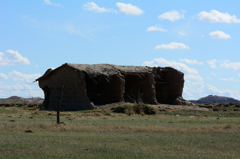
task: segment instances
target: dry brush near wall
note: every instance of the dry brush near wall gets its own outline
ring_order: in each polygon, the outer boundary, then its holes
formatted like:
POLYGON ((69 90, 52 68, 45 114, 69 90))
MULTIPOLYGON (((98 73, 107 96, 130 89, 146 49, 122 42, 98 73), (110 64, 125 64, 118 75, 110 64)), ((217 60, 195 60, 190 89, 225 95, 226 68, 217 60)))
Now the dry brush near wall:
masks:
MULTIPOLYGON (((30 132, 34 133, 35 132, 91 132, 142 132, 157 133, 161 132, 166 133, 240 133, 240 124, 216 124, 219 119, 215 119, 215 124, 205 125, 201 125, 196 124, 196 126, 192 124, 186 127, 179 127, 176 122, 175 127, 169 127, 170 123, 168 121, 168 125, 164 126, 159 126, 158 124, 152 125, 143 125, 139 126, 134 124, 135 125, 126 125, 123 123, 118 123, 117 120, 126 120, 125 118, 130 121, 130 117, 119 114, 118 116, 114 116, 114 114, 108 114, 105 112, 94 112, 84 113, 64 112, 61 117, 68 118, 72 118, 76 118, 75 124, 71 123, 62 124, 46 124, 48 123, 42 124, 27 124, 34 119, 26 118, 26 122, 22 123, 18 123, 17 121, 11 122, 4 122, 0 123, 0 130, 7 131, 13 131, 30 132), (102 125, 92 125, 98 118, 106 121, 107 123, 109 119, 112 124, 102 125), (86 119, 91 122, 87 124, 82 125, 78 123, 78 119, 80 123, 82 119, 86 119)), ((49 116, 55 117, 55 112, 45 111, 35 111, 27 108, 24 115, 29 116, 36 115, 36 119, 41 121, 44 117, 49 116)), ((210 119, 213 120, 213 117, 209 118, 202 117, 198 120, 206 120, 210 119)), ((136 114, 134 117, 135 120, 141 119, 142 117, 136 114)), ((19 117, 12 115, 10 119, 12 120, 19 117)), ((190 118, 182 117, 185 120, 191 120, 190 118)), ((166 116, 161 119, 158 120, 165 120, 166 116)), ((8 110, 11 108, 7 107, 6 109, 8 110)), ((151 118, 155 118, 153 115, 151 118)), ((49 120, 49 123, 53 122, 49 120)))
MULTIPOLYGON (((91 132, 89 131, 100 132, 151 132, 188 133, 240 133, 240 125, 235 122, 235 124, 221 122, 217 122, 223 120, 235 115, 234 121, 238 119, 240 115, 239 106, 239 104, 221 104, 209 105, 211 104, 199 105, 198 109, 182 106, 160 105, 154 108, 144 104, 117 103, 119 104, 107 105, 95 110, 91 111, 65 112, 61 112, 62 119, 70 119, 74 121, 73 123, 69 123, 57 125, 58 124, 50 124, 55 122, 56 112, 52 111, 40 111, 41 104, 9 104, 1 105, 0 110, 1 115, 0 119, 3 119, 7 122, 0 122, 0 130, 21 131, 32 130, 29 132, 37 132, 48 131, 53 132, 64 131, 91 132), (180 127, 176 124, 180 121, 174 121, 174 127, 154 125, 143 125, 139 126, 135 125, 126 125, 120 122, 116 122, 119 120, 130 120, 130 114, 137 120, 142 121, 142 118, 149 118, 144 111, 144 109, 137 109, 138 112, 131 114, 126 113, 130 110, 134 111, 134 105, 137 107, 142 106, 157 112, 150 116, 152 119, 165 120, 165 117, 173 117, 178 120, 176 115, 180 115, 185 120, 192 120, 188 117, 195 115, 196 120, 216 120, 211 124, 206 125, 196 124, 198 125, 191 124, 186 127, 180 127), (79 125, 82 119, 87 119, 90 121, 94 118, 107 121, 111 119, 111 124, 105 125, 79 125), (128 115, 111 112, 111 108, 120 108, 118 107, 127 108, 127 112, 121 112, 128 115), (18 120, 25 115, 26 123, 19 123, 18 120), (45 120, 46 116, 50 123, 40 124, 41 120, 45 120), (222 119, 217 115, 227 113, 226 118, 222 119), (35 124, 27 124, 31 120, 39 121, 35 124), (11 115, 10 113, 4 114, 4 112, 11 112, 11 110, 18 113, 11 115), (210 117, 205 117, 202 113, 208 113, 210 117), (9 117, 9 121, 5 119, 9 117), (139 115, 133 115, 135 114, 141 114, 139 115), (203 109, 208 109, 204 111, 203 109)), ((168 125, 173 122, 165 121, 168 125)))

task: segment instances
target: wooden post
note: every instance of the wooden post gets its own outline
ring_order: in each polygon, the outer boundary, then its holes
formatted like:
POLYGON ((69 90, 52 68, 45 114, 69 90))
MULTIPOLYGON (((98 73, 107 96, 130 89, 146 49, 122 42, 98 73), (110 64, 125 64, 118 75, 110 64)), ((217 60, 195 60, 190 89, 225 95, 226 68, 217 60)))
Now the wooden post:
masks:
POLYGON ((60 109, 62 101, 63 94, 64 84, 62 84, 62 88, 61 95, 58 107, 57 112, 57 124, 60 124, 60 109))

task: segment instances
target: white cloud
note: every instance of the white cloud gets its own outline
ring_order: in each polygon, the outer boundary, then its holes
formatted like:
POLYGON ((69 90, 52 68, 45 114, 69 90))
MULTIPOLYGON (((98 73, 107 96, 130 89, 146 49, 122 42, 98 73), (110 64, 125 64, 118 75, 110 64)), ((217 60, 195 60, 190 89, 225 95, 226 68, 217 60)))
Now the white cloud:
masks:
POLYGON ((221 31, 217 31, 219 30, 215 31, 214 31, 208 34, 213 38, 216 39, 230 39, 231 37, 231 36, 221 31))
POLYGON ((206 22, 215 23, 219 22, 220 23, 240 23, 240 19, 236 19, 238 18, 234 15, 232 16, 227 13, 222 13, 216 10, 212 10, 209 12, 203 11, 198 14, 199 19, 206 22))
POLYGON ((0 73, 0 79, 8 79, 8 76, 3 73, 0 73))
POLYGON ((186 80, 184 84, 183 93, 184 98, 189 99, 197 98, 198 99, 200 95, 203 95, 204 90, 205 86, 204 85, 204 81, 202 80, 198 80, 200 79, 196 78, 197 82, 192 82, 190 81, 194 80, 194 78, 190 80, 186 80))
POLYGON ((0 52, 0 66, 12 65, 19 64, 30 64, 29 60, 25 57, 24 57, 21 55, 16 51, 10 50, 5 51, 9 54, 5 55, 4 53, 0 52))
POLYGON ((207 88, 212 91, 214 92, 210 94, 212 94, 215 93, 219 95, 230 96, 231 97, 239 100, 240 99, 240 95, 238 91, 234 90, 221 90, 211 85, 207 84, 207 88))
POLYGON ((216 69, 216 62, 219 62, 215 59, 211 60, 206 62, 210 65, 211 68, 216 69))
POLYGON ((203 62, 199 62, 195 60, 191 60, 184 58, 186 59, 179 59, 180 62, 183 62, 189 64, 205 64, 203 62))
POLYGON ((232 78, 222 78, 218 80, 227 81, 238 82, 239 80, 232 78))
POLYGON ((179 33, 178 31, 179 35, 184 36, 188 35, 183 31, 179 31, 179 33))
POLYGON ((116 5, 119 9, 119 12, 129 15, 140 15, 144 13, 144 11, 139 8, 138 7, 131 4, 128 4, 117 2, 116 5))
POLYGON ((240 62, 236 62, 224 61, 221 65, 221 67, 225 68, 229 68, 234 70, 237 71, 235 70, 240 70, 240 62))
POLYGON ((152 27, 148 27, 147 31, 158 31, 165 32, 168 31, 160 27, 156 26, 150 26, 152 27))
POLYGON ((0 81, 0 98, 4 98, 16 95, 16 96, 25 97, 29 97, 27 98, 34 97, 44 97, 43 92, 39 87, 37 83, 32 83, 31 86, 23 83, 22 84, 18 83, 13 85, 8 85, 0 81))
POLYGON ((160 59, 155 59, 152 61, 147 61, 142 64, 145 66, 158 66, 165 67, 169 66, 184 72, 185 73, 194 74, 198 74, 198 71, 196 69, 188 67, 186 64, 181 63, 174 61, 169 61, 163 58, 158 58, 160 59))
POLYGON ((10 77, 14 80, 19 81, 23 81, 29 83, 36 81, 34 80, 40 77, 41 75, 40 73, 30 74, 24 74, 20 72, 13 70, 13 71, 9 73, 10 77))
POLYGON ((223 90, 219 90, 219 89, 211 85, 207 84, 208 89, 214 92, 214 93, 223 94, 225 92, 223 90))
POLYGON ((184 14, 182 13, 181 15, 178 11, 172 10, 174 11, 166 12, 158 16, 158 18, 164 20, 164 19, 169 20, 173 22, 180 19, 184 18, 184 14))
POLYGON ((94 11, 100 13, 109 12, 113 13, 117 13, 117 11, 113 9, 109 8, 108 9, 104 8, 100 8, 98 5, 93 2, 87 2, 87 3, 83 5, 83 7, 85 10, 94 11))
POLYGON ((194 75, 191 74, 184 76, 185 80, 190 80, 201 81, 205 80, 199 75, 194 75))
POLYGON ((54 6, 61 7, 61 4, 53 3, 49 0, 44 0, 45 4, 52 5, 54 6))
POLYGON ((173 42, 169 44, 166 44, 158 45, 154 48, 157 49, 189 49, 191 48, 185 45, 186 44, 173 42))
POLYGON ((204 35, 201 35, 201 38, 204 38, 204 35))
POLYGON ((75 27, 71 25, 67 25, 69 26, 66 26, 67 31, 71 34, 75 34, 90 40, 92 39, 87 36, 76 30, 75 31, 75 27))

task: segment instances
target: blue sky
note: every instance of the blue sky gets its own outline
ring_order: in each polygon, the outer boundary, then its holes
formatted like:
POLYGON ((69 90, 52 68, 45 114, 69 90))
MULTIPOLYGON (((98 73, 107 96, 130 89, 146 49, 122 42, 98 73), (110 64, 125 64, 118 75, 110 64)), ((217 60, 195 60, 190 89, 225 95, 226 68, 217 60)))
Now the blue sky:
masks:
POLYGON ((240 0, 198 0, 194 1, 186 0, 144 0, 102 1, 98 0, 94 1, 76 0, 69 1, 59 0, 0 0, 0 98, 16 95, 26 97, 39 96, 43 97, 43 93, 34 80, 43 74, 49 68, 56 68, 65 63, 90 64, 108 63, 117 65, 154 66, 171 66, 184 72, 185 83, 183 95, 184 99, 197 99, 211 94, 216 95, 233 97, 240 100, 240 0))

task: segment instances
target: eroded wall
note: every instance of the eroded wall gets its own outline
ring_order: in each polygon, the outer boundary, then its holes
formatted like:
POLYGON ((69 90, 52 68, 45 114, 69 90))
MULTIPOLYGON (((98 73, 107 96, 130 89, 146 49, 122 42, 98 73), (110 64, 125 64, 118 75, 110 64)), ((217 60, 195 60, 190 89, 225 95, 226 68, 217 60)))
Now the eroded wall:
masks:
POLYGON ((60 102, 61 96, 62 94, 61 109, 62 110, 76 110, 93 109, 93 106, 92 106, 90 101, 87 96, 86 92, 85 73, 79 71, 75 71, 68 67, 61 67, 63 68, 58 68, 60 69, 47 77, 49 78, 42 79, 39 81, 39 85, 44 91, 45 95, 45 99, 43 105, 46 109, 51 110, 57 110, 57 108, 60 102), (63 84, 64 88, 62 89, 63 84))
POLYGON ((173 104, 173 102, 176 98, 181 97, 182 97, 182 95, 184 84, 184 74, 181 72, 175 69, 166 67, 167 68, 157 68, 157 75, 155 81, 156 79, 156 98, 159 103, 162 103, 173 104))
POLYGON ((125 76, 125 91, 124 98, 126 102, 142 102, 147 103, 156 104, 155 91, 154 80, 154 76, 151 74, 141 74, 143 75, 135 74, 128 74, 126 75, 125 76))

